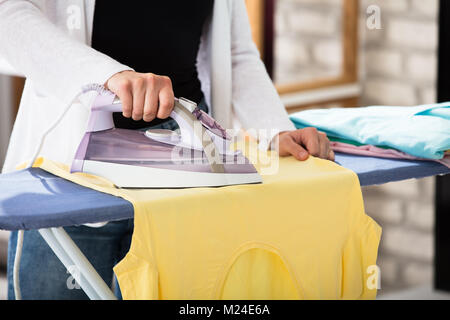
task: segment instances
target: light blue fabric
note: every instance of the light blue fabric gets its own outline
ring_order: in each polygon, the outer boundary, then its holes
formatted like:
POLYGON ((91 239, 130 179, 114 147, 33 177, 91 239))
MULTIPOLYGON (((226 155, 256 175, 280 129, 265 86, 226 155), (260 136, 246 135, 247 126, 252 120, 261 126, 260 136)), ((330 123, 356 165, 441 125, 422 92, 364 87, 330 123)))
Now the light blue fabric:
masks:
POLYGON ((415 156, 430 159, 442 159, 445 151, 450 149, 450 102, 446 103, 408 107, 375 106, 362 108, 341 108, 310 110, 294 113, 290 117, 298 129, 309 127, 315 127, 333 137, 351 140, 364 144, 394 148, 415 156))

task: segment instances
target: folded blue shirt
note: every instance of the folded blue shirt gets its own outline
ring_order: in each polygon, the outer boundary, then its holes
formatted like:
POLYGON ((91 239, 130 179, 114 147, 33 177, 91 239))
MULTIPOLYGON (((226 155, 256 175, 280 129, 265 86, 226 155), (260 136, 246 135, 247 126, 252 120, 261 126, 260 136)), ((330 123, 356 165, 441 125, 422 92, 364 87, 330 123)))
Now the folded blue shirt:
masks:
POLYGON ((330 136, 354 141, 364 144, 394 148, 417 157, 432 159, 442 159, 446 150, 450 150, 450 101, 446 103, 408 107, 375 106, 360 108, 341 108, 308 110, 295 113, 289 116, 297 128, 314 127, 330 136))

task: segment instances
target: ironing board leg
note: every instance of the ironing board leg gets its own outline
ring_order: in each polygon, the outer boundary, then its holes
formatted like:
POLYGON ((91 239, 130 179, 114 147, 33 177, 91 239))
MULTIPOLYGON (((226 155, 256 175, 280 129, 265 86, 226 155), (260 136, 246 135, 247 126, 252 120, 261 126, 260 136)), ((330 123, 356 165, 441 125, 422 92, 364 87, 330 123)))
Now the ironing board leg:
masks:
POLYGON ((78 283, 88 296, 91 300, 99 300, 100 298, 98 295, 81 273, 75 273, 73 268, 74 264, 70 258, 54 236, 51 229, 40 229, 39 231, 41 235, 59 259, 68 270, 73 272, 72 275, 78 283), (78 276, 81 279, 77 279, 78 276))
POLYGON ((116 298, 113 293, 80 250, 63 228, 50 228, 48 229, 40 229, 39 232, 44 239, 57 256, 59 259, 74 277, 91 300, 115 300, 116 298), (75 270, 79 271, 77 275, 75 270), (80 279, 75 278, 80 277, 80 279))

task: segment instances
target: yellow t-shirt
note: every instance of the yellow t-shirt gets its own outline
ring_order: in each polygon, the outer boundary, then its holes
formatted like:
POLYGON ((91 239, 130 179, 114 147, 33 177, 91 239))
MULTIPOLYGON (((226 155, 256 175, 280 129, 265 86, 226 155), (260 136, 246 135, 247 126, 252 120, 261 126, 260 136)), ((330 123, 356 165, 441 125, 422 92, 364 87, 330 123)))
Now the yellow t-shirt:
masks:
MULTIPOLYGON (((131 247, 125 258, 114 268, 124 299, 372 299, 376 297, 373 268, 376 264, 381 228, 365 214, 359 181, 356 174, 332 162, 311 157, 307 161, 299 162, 292 158, 280 158, 277 174, 263 175, 263 184, 231 186, 215 188, 129 190, 117 189, 109 183, 99 178, 83 174, 69 174, 66 167, 41 159, 37 165, 52 173, 93 189, 119 196, 132 202, 135 210, 134 232, 131 247)), ((264 156, 259 154, 258 164, 264 156)), ((262 172, 261 165, 256 166, 262 172)))

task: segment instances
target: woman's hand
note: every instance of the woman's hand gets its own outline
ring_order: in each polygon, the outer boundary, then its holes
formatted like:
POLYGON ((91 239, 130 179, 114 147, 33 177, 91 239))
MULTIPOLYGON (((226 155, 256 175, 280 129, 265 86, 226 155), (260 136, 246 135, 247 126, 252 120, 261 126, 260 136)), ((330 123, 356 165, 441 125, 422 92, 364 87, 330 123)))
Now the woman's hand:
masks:
POLYGON ((168 118, 172 111, 174 106, 174 95, 171 81, 169 77, 156 75, 151 73, 139 73, 132 71, 123 71, 112 76, 106 83, 107 88, 118 96, 122 103, 123 116, 127 118, 132 117, 133 120, 142 120, 149 122, 156 118, 163 119, 168 118))
POLYGON ((318 131, 316 128, 310 127, 308 128, 292 131, 281 132, 278 137, 278 151, 280 156, 294 156, 297 160, 304 161, 311 155, 324 159, 326 159, 334 161, 334 153, 330 146, 330 142, 325 133, 318 131))

